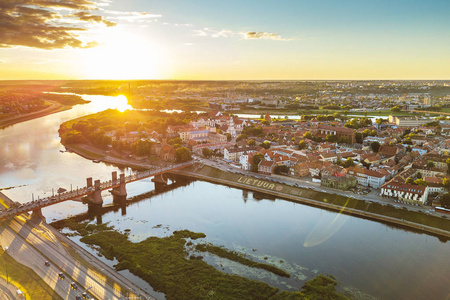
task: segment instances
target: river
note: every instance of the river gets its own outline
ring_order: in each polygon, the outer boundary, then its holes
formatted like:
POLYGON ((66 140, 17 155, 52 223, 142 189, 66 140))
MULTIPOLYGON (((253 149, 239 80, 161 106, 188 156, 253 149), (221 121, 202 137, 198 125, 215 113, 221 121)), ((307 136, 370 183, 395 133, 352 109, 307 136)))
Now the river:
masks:
MULTIPOLYGON (((360 299, 375 297, 381 299, 445 299, 450 296, 448 256, 450 252, 450 243, 441 242, 438 238, 401 229, 372 221, 349 216, 282 200, 255 199, 253 193, 200 181, 196 181, 187 185, 129 206, 124 216, 121 211, 105 213, 102 218, 103 222, 109 222, 119 230, 131 229, 130 238, 136 242, 151 236, 165 236, 178 229, 186 229, 207 234, 206 240, 278 265, 293 275, 291 279, 282 279, 266 272, 240 266, 222 259, 206 256, 207 261, 217 267, 222 265, 226 271, 261 280, 285 290, 295 290, 320 273, 336 276, 341 290, 351 291, 360 299)), ((17 186, 2 192, 16 201, 26 202, 37 196, 44 196, 61 187, 68 189, 85 185, 86 176, 104 180, 110 179, 112 171, 124 171, 130 173, 129 169, 122 170, 102 163, 97 164, 71 153, 59 151, 64 149, 59 142, 57 130, 62 122, 88 114, 122 105, 116 98, 103 96, 82 96, 93 102, 83 105, 76 105, 73 109, 11 126, 0 131, 0 188, 17 186)), ((77 202, 68 201, 42 210, 49 222, 87 211, 87 207, 77 202)), ((128 196, 138 195, 153 189, 153 183, 148 179, 127 185, 128 196)), ((137 278, 130 276, 134 281, 151 292, 151 288, 137 278)), ((106 203, 111 202, 111 198, 106 191, 103 195, 106 203)))

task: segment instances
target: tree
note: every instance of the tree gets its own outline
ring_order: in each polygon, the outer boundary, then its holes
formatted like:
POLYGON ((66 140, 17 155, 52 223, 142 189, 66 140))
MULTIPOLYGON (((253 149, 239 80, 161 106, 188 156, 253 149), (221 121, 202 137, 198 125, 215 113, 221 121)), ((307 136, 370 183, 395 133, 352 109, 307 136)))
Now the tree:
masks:
POLYGON ((261 147, 265 149, 269 149, 271 145, 272 144, 268 141, 265 141, 259 145, 261 147))
POLYGON ((202 149, 202 152, 203 156, 208 157, 210 157, 212 155, 212 151, 208 148, 207 149, 206 147, 202 149))
POLYGON ((365 129, 365 131, 364 129, 362 133, 364 138, 365 137, 366 137, 370 135, 371 131, 369 129, 365 129))
POLYGON ((229 133, 225 133, 225 134, 227 137, 227 142, 230 142, 232 138, 231 134, 229 133))
POLYGON ((363 142, 363 137, 362 133, 355 131, 355 133, 354 134, 356 143, 362 144, 363 142))
POLYGON ((264 155, 260 153, 258 153, 254 155, 253 158, 253 165, 256 165, 254 164, 258 165, 263 159, 264 161, 264 155))
POLYGON ((262 126, 263 125, 268 126, 270 125, 270 121, 266 120, 265 120, 261 121, 262 126))
POLYGON ((399 106, 395 106, 390 109, 390 110, 394 112, 400 112, 401 111, 401 107, 399 106))
POLYGON ((277 174, 288 174, 289 172, 289 167, 285 165, 279 165, 281 166, 276 166, 274 170, 274 173, 277 174))
POLYGON ((300 141, 298 145, 298 149, 301 150, 305 149, 307 146, 306 142, 303 140, 301 141, 300 141))
POLYGON ((248 146, 255 146, 256 145, 256 141, 253 139, 251 139, 247 142, 248 146))
POLYGON ((304 132, 306 133, 302 136, 307 139, 312 139, 312 135, 311 132, 304 132))
POLYGON ((415 184, 417 183, 415 183, 413 178, 410 177, 409 179, 408 177, 405 183, 410 184, 416 185, 415 184))
POLYGON ((116 140, 117 140, 121 139, 119 138, 125 135, 124 131, 122 130, 124 129, 118 129, 115 133, 116 140))
POLYGON ((346 144, 350 144, 350 140, 349 137, 345 136, 340 136, 342 137, 339 137, 337 142, 340 143, 346 144))
POLYGON ((188 161, 192 159, 190 150, 189 149, 185 147, 183 147, 176 149, 175 155, 176 157, 176 162, 180 162, 179 163, 188 161))
POLYGON ((236 139, 237 143, 238 142, 244 139, 247 139, 247 135, 243 134, 239 134, 236 139))
POLYGON ((441 198, 441 206, 448 208, 450 208, 450 193, 445 193, 447 194, 443 194, 441 198))
POLYGON ((252 169, 251 167, 252 172, 258 172, 258 165, 263 159, 264 161, 264 155, 260 153, 258 153, 253 156, 253 160, 252 169))
POLYGON ((448 158, 446 159, 447 169, 447 173, 450 174, 450 158, 448 158))
POLYGON ((183 142, 181 138, 179 137, 177 137, 168 141, 168 144, 172 145, 177 144, 181 144, 183 142))
POLYGON ((417 172, 416 177, 418 179, 422 179, 423 177, 421 173, 422 172, 417 172))
POLYGON ((380 147, 380 143, 376 141, 372 141, 374 142, 371 142, 370 146, 372 150, 372 151, 377 153, 380 147))
POLYGON ((354 162, 352 158, 349 157, 349 159, 348 157, 344 164, 344 167, 347 168, 353 166, 354 166, 354 162))
POLYGON ((435 166, 435 163, 431 161, 430 160, 427 164, 427 167, 432 168, 436 167, 435 166))
POLYGON ((420 186, 427 186, 427 183, 422 179, 417 179, 413 182, 416 182, 414 183, 420 186))
POLYGON ((450 190, 450 179, 448 178, 443 178, 442 183, 445 189, 446 188, 448 190, 450 190))
POLYGON ((327 142, 331 142, 332 143, 337 141, 337 136, 335 135, 327 135, 325 139, 327 142))

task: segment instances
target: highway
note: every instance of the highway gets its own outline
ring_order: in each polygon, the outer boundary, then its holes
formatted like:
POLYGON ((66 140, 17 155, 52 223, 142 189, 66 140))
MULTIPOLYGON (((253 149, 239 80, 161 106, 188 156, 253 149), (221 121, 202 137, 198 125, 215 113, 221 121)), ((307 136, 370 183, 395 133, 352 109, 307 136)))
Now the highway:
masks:
MULTIPOLYGON (((20 216, 8 221, 4 221, 0 229, 0 243, 15 260, 22 264, 31 268, 51 287, 64 299, 73 299, 84 290, 89 288, 89 293, 97 299, 125 299, 118 288, 119 286, 116 282, 113 286, 107 282, 105 275, 91 267, 83 264, 70 255, 55 236, 48 230, 39 225, 32 224, 25 216, 20 216), (71 282, 76 282, 77 289, 75 291, 71 286, 71 282), (59 273, 64 273, 65 279, 60 278, 59 273), (45 263, 46 260, 50 263, 48 267, 45 263)), ((147 296, 140 299, 153 299, 141 292, 141 294, 147 296)))

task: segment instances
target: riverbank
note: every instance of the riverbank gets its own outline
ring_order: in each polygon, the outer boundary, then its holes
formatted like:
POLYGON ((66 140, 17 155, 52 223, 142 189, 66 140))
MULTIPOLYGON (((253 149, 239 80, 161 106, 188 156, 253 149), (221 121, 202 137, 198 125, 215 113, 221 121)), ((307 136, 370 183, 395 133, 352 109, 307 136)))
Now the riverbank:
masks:
POLYGON ((117 259, 116 270, 128 269, 132 273, 146 281, 157 291, 164 292, 166 299, 301 299, 317 299, 321 298, 334 299, 348 299, 335 291, 336 281, 334 277, 320 275, 306 283, 300 291, 282 291, 263 282, 224 272, 213 267, 205 261, 203 255, 207 252, 253 268, 265 269, 280 276, 289 277, 290 274, 274 266, 265 263, 255 262, 235 252, 219 247, 196 241, 207 236, 203 233, 197 233, 186 230, 179 230, 166 237, 151 237, 139 242, 131 242, 127 233, 119 232, 107 224, 89 224, 89 222, 81 222, 67 221, 61 225, 77 232, 81 237, 80 241, 89 245, 97 246, 101 254, 110 260, 117 259), (314 289, 307 289, 313 285, 314 289))
POLYGON ((223 171, 209 166, 204 165, 182 170, 178 170, 172 173, 186 176, 193 178, 235 187, 246 190, 250 190, 267 194, 288 200, 317 207, 324 208, 355 216, 373 220, 402 227, 437 236, 445 240, 450 239, 450 220, 418 212, 399 209, 389 205, 385 206, 381 204, 373 202, 368 202, 349 197, 344 197, 339 195, 326 193, 295 187, 282 183, 275 183, 272 181, 252 178, 251 176, 246 176, 223 171))
MULTIPOLYGON (((329 209, 351 215, 378 221, 402 227, 420 231, 446 239, 450 239, 450 220, 420 212, 416 212, 403 209, 396 208, 392 205, 383 205, 379 203, 352 198, 351 195, 345 197, 335 194, 321 192, 295 187, 281 183, 266 182, 267 186, 273 189, 260 188, 251 184, 256 181, 247 176, 226 172, 206 165, 201 168, 193 168, 189 171, 185 170, 180 170, 173 173, 183 175, 198 179, 221 184, 233 186, 243 189, 248 189, 253 190, 296 202, 329 209), (274 191, 276 185, 279 189, 274 191)), ((144 169, 154 167, 151 165, 142 163, 137 161, 112 157, 103 156, 102 161, 117 165, 122 167, 125 166, 144 169)), ((98 154, 100 150, 94 147, 90 147, 89 152, 98 154)), ((78 149, 80 155, 86 157, 84 153, 78 149)))
POLYGON ((0 122, 0 129, 19 123, 46 116, 52 114, 71 109, 72 107, 73 106, 68 106, 62 105, 56 102, 47 100, 47 102, 51 103, 51 106, 40 111, 13 117, 1 119, 0 122))

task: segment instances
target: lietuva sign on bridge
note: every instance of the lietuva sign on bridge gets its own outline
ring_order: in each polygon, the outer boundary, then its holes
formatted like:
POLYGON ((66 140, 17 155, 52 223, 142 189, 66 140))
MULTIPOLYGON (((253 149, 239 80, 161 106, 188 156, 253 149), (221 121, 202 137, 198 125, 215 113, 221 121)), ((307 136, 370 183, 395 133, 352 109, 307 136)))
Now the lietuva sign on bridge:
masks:
MULTIPOLYGON (((74 200, 81 201, 81 197, 86 196, 86 201, 89 206, 100 206, 103 204, 103 200, 101 196, 101 191, 111 189, 114 200, 119 200, 126 199, 126 184, 146 178, 154 176, 156 179, 158 175, 186 167, 192 166, 193 162, 191 161, 185 163, 172 165, 169 167, 160 168, 136 173, 129 176, 122 174, 117 179, 117 172, 112 172, 112 180, 101 182, 96 179, 93 185, 92 177, 87 178, 87 184, 85 187, 74 190, 61 193, 45 198, 18 205, 0 213, 0 219, 3 219, 31 211, 38 216, 42 217, 41 208, 65 201, 70 200, 74 200)), ((161 177, 159 180, 154 180, 156 185, 163 182, 161 177)))

